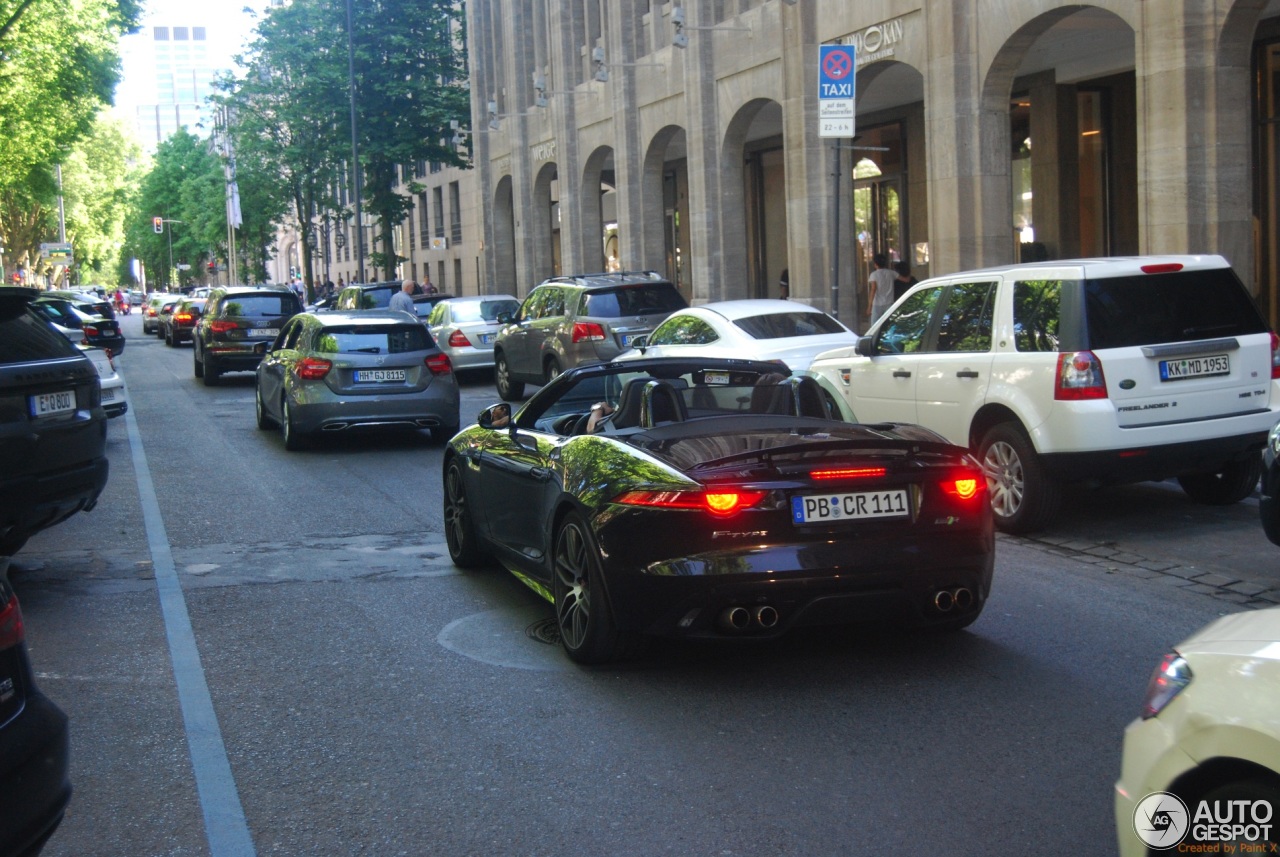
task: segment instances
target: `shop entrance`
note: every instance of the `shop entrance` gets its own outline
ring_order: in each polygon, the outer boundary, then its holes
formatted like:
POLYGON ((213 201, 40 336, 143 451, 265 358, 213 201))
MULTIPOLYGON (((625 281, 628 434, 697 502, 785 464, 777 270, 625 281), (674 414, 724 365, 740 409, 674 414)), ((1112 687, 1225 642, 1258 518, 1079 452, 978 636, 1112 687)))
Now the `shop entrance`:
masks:
POLYGON ((853 191, 854 264, 858 306, 857 316, 860 320, 867 307, 867 285, 874 255, 882 252, 891 266, 905 257, 908 245, 905 230, 904 194, 905 166, 902 127, 900 122, 864 130, 855 140, 852 149, 854 165, 852 169, 853 191))

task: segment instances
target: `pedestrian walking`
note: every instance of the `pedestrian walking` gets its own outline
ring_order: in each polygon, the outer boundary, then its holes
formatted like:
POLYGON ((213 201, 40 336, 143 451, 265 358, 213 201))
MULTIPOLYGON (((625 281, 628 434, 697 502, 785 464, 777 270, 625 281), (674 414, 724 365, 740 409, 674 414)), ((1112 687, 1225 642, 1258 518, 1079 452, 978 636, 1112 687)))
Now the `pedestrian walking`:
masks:
POLYGON ((393 295, 389 303, 389 309, 405 311, 412 315, 416 315, 414 303, 411 296, 416 286, 415 282, 411 278, 403 282, 401 291, 393 295))
POLYGON ((883 315, 894 302, 894 282, 896 278, 896 274, 888 268, 888 259, 884 253, 876 253, 873 257, 874 269, 869 276, 868 285, 868 297, 867 306, 864 314, 869 323, 873 323, 883 315))
POLYGON ((896 274, 894 285, 894 299, 895 301, 919 281, 911 272, 909 263, 904 260, 896 262, 893 266, 896 274))
POLYGON ((790 298, 789 279, 789 269, 784 268, 781 273, 779 285, 780 291, 779 298, 785 300, 790 298))

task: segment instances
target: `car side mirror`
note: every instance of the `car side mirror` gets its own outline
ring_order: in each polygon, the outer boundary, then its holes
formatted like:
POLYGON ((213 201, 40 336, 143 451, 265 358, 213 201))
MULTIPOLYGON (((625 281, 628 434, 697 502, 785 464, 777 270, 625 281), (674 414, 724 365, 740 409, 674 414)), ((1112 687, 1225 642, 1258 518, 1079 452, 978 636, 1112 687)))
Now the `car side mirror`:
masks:
POLYGON ((855 352, 862 356, 872 357, 876 355, 875 338, 872 336, 861 336, 857 341, 855 348, 855 352))
POLYGON ((511 417, 511 406, 506 403, 497 403, 480 412, 477 418, 477 423, 481 428, 498 430, 510 428, 512 424, 511 417))
POLYGON ((496 319, 498 323, 503 325, 512 323, 514 320, 514 314, 509 311, 502 311, 497 314, 496 319))
POLYGON ((632 347, 637 349, 643 354, 649 345, 648 340, 648 335, 641 335, 641 336, 634 338, 631 343, 632 347))

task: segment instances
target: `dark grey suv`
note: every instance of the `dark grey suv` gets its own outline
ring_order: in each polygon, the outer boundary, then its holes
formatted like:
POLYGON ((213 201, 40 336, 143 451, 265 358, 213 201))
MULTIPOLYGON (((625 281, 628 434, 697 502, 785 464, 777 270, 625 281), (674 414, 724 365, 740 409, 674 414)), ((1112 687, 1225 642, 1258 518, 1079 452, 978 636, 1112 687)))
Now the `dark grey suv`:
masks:
POLYGON ((304 310, 299 299, 290 289, 279 287, 250 287, 235 286, 216 288, 210 293, 201 316, 193 332, 193 375, 209 386, 216 384, 222 373, 233 371, 254 371, 285 322, 304 310))
POLYGON ((499 395, 508 402, 523 397, 525 383, 544 384, 566 370, 585 364, 608 361, 631 346, 632 340, 650 332, 671 313, 689 305, 673 284, 655 272, 616 272, 551 278, 541 283, 526 297, 515 316, 500 315, 498 320, 504 323, 494 343, 495 382, 499 395))
POLYGON ((92 362, 29 306, 39 292, 33 289, 0 286, 0 556, 12 555, 35 533, 63 521, 76 512, 92 509, 107 481, 108 463, 105 453, 107 416, 102 406, 99 376, 92 362))

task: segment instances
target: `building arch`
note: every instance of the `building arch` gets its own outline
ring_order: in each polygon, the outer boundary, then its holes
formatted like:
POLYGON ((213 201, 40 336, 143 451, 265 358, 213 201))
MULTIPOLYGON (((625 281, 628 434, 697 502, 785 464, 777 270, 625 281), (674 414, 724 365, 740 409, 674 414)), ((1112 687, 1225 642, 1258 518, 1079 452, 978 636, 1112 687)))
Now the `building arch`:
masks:
POLYGON ((558 168, 555 162, 546 162, 538 169, 532 186, 532 205, 524 233, 528 241, 531 280, 527 285, 526 292, 544 279, 561 273, 561 213, 559 195, 558 168))
MULTIPOLYGON (((688 262, 689 246, 688 200, 689 192, 686 133, 684 127, 669 125, 660 129, 651 139, 645 152, 641 177, 642 247, 637 267, 663 272, 692 303, 693 291, 688 262)), ((636 259, 632 248, 622 247, 623 259, 636 259)))
POLYGON ((614 149, 609 146, 601 146, 592 151, 585 161, 581 185, 579 236, 583 272, 620 270, 621 250, 619 245, 616 182, 614 171, 614 149))
POLYGON ((517 293, 518 287, 515 219, 513 181, 511 175, 502 175, 496 183, 492 201, 492 240, 494 244, 491 257, 494 261, 494 282, 480 284, 479 293, 517 293))
POLYGON ((754 98, 742 105, 727 123, 720 151, 720 198, 718 205, 722 224, 719 268, 721 275, 703 291, 707 300, 717 300, 772 296, 771 287, 786 266, 787 228, 785 165, 783 154, 782 106, 771 98, 754 98))

